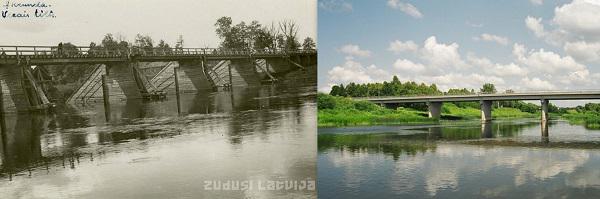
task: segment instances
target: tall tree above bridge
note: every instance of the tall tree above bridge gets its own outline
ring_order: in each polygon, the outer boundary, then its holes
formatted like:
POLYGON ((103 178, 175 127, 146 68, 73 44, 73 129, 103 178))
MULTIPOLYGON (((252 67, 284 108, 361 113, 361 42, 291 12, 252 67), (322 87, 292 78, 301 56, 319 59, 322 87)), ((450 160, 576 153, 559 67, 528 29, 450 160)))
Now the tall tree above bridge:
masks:
POLYGON ((280 21, 279 26, 281 31, 285 39, 284 48, 287 49, 297 49, 301 46, 297 39, 297 33, 299 28, 295 22, 290 20, 286 20, 281 22, 280 21))
POLYGON ((302 46, 304 50, 310 50, 315 49, 316 45, 313 39, 309 37, 306 37, 303 42, 302 46))
MULTIPOLYGON (((153 46, 154 48, 153 43, 154 43, 151 37, 147 35, 145 35, 137 34, 136 37, 134 44, 137 48, 138 47, 145 49, 152 50, 153 46)), ((164 45, 164 42, 163 43, 164 45)))
POLYGON ((490 83, 485 83, 481 89, 479 90, 483 93, 487 93, 492 94, 497 92, 497 91, 494 84, 490 83))
POLYGON ((220 17, 215 24, 217 34, 221 40, 220 47, 227 49, 273 49, 277 48, 284 49, 298 49, 302 47, 297 38, 297 33, 299 29, 298 25, 294 21, 288 20, 279 22, 277 28, 273 23, 270 27, 264 26, 257 21, 253 21, 248 24, 243 21, 234 25, 231 17, 220 17))

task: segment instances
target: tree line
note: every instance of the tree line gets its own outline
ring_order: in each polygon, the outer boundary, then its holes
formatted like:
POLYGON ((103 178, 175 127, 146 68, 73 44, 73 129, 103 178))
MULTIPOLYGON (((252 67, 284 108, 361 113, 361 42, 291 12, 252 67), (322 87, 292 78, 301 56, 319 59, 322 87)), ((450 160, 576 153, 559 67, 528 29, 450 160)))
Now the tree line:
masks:
MULTIPOLYGON (((233 24, 231 17, 224 16, 218 19, 214 25, 216 34, 221 40, 219 46, 222 49, 238 49, 251 50, 249 49, 262 50, 269 49, 292 50, 301 49, 310 50, 316 48, 316 44, 313 38, 309 37, 304 38, 303 43, 299 42, 297 34, 300 28, 294 21, 286 20, 266 26, 255 20, 249 23, 242 21, 237 24, 233 24)), ((169 53, 183 49, 184 41, 181 34, 173 48, 167 43, 161 39, 157 42, 148 35, 137 34, 133 42, 126 41, 123 36, 106 33, 99 43, 91 42, 88 46, 88 54, 104 53, 106 51, 126 51, 132 47, 136 47, 145 50, 151 50, 156 49, 162 52, 169 53)), ((53 53, 64 55, 73 55, 82 53, 77 46, 69 42, 64 43, 60 42, 57 46, 53 53)))
POLYGON ((301 48, 306 50, 315 49, 316 45, 315 41, 310 37, 306 37, 301 45, 298 39, 298 34, 299 27, 294 21, 286 20, 277 23, 277 26, 274 22, 269 26, 261 24, 255 20, 248 23, 242 21, 234 25, 231 17, 224 16, 224 17, 219 18, 215 24, 217 36, 221 39, 220 48, 231 49, 244 49, 248 50, 253 49, 257 50, 272 49, 296 50, 301 48))
MULTIPOLYGON (((484 94, 493 94, 498 92, 494 84, 490 83, 484 83, 477 93, 474 89, 460 88, 452 88, 445 92, 440 91, 435 83, 428 85, 424 83, 417 83, 413 81, 402 82, 394 75, 391 82, 384 81, 383 83, 367 83, 361 84, 355 83, 341 84, 332 86, 331 90, 329 94, 333 96, 356 97, 389 96, 417 96, 454 95, 468 95, 481 93, 484 94)), ((518 100, 513 101, 498 101, 493 104, 497 107, 505 107, 516 108, 524 112, 534 113, 540 110, 541 106, 532 103, 528 103, 518 100)), ((466 107, 479 108, 479 102, 451 102, 460 107, 466 107)), ((415 108, 419 110, 425 110, 426 106, 421 103, 405 103, 405 107, 415 108)), ((549 112, 553 112, 564 113, 566 109, 562 109, 550 103, 549 106, 549 112)), ((512 93, 512 90, 506 90, 505 93, 512 93)))

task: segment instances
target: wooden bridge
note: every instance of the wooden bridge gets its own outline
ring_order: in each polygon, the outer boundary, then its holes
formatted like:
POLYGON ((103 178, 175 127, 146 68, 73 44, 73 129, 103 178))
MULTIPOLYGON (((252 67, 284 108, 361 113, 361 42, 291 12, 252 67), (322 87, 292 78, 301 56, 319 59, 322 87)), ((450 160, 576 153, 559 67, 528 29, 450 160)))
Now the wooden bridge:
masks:
POLYGON ((292 50, 280 49, 232 49, 210 48, 170 48, 150 47, 146 48, 142 47, 109 48, 103 47, 66 47, 60 48, 56 46, 0 46, 0 64, 32 64, 30 65, 83 63, 90 64, 99 63, 122 62, 134 60, 143 62, 164 61, 192 60, 201 58, 207 60, 221 60, 244 59, 253 58, 257 59, 287 57, 307 55, 316 55, 316 49, 305 50, 301 49, 292 50))
POLYGON ((0 112, 24 111, 44 109, 51 103, 47 96, 47 91, 43 82, 53 81, 43 78, 48 76, 53 77, 52 73, 57 66, 78 67, 89 67, 93 68, 90 74, 81 74, 84 81, 66 101, 72 103, 93 98, 115 99, 132 98, 160 98, 165 96, 167 90, 191 90, 216 89, 220 87, 245 86, 257 86, 263 81, 274 81, 283 74, 297 69, 303 70, 308 66, 316 66, 317 50, 290 49, 233 49, 211 48, 175 48, 153 47, 87 47, 67 45, 57 46, 0 46, 0 112), (144 66, 153 63, 163 63, 158 73, 148 74, 144 72, 144 66))

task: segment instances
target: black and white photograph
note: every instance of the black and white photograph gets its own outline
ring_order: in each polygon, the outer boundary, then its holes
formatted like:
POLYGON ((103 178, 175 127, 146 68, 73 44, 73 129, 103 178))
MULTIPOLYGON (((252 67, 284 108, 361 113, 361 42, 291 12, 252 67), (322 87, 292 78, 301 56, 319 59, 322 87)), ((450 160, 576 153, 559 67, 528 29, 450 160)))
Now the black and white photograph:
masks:
POLYGON ((316 1, 287 0, 283 1, 190 1, 130 0, 124 1, 78 0, 4 1, 0 2, 2 14, 0 21, 0 134, 0 198, 316 198, 316 72, 317 68, 316 31, 316 1))

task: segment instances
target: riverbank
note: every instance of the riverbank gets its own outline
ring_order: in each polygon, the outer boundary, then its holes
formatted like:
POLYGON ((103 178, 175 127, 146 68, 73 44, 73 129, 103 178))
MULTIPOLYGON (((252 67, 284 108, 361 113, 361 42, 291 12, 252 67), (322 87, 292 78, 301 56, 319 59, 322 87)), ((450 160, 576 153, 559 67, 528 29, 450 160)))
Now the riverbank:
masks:
POLYGON ((575 110, 571 110, 561 116, 565 119, 570 122, 568 123, 575 124, 583 125, 587 128, 594 129, 600 129, 600 113, 592 111, 585 111, 579 112, 575 110))
MULTIPOLYGON (((406 108, 400 107, 394 110, 382 107, 367 101, 356 101, 349 98, 333 96, 325 94, 318 94, 318 123, 319 127, 345 126, 374 125, 409 124, 429 124, 438 123, 439 120, 429 118, 427 112, 410 108, 406 108)), ((472 107, 460 107, 452 103, 445 103, 442 109, 442 116, 441 120, 471 120, 480 118, 480 110, 472 107)), ((515 108, 502 108, 495 108, 492 113, 495 118, 532 118, 539 117, 539 113, 534 113, 524 112, 515 108)))

